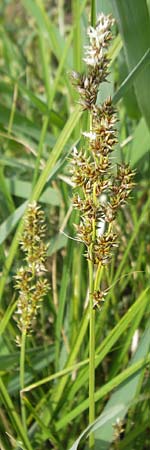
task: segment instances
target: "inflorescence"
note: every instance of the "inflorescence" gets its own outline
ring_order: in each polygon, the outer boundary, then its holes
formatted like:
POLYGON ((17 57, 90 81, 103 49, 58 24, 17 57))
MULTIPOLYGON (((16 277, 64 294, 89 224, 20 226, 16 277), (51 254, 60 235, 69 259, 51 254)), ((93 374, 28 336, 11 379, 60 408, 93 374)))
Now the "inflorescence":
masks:
POLYGON ((25 256, 26 265, 19 268, 15 276, 16 283, 15 286, 19 291, 18 306, 17 313, 16 311, 19 329, 27 334, 32 331, 32 325, 42 300, 49 290, 49 285, 47 280, 44 276, 46 269, 45 265, 47 245, 43 241, 45 234, 44 213, 34 201, 33 203, 29 204, 24 223, 24 232, 20 244, 25 256))
MULTIPOLYGON (((84 60, 87 66, 87 74, 81 74, 74 72, 72 74, 73 83, 80 95, 80 100, 83 110, 89 110, 90 114, 90 131, 83 134, 87 143, 86 148, 78 150, 74 147, 72 162, 72 173, 73 181, 79 192, 74 196, 73 203, 75 208, 79 209, 81 217, 80 224, 76 226, 79 239, 84 242, 87 248, 86 256, 88 260, 92 261, 95 266, 99 265, 104 266, 110 261, 113 248, 117 246, 117 236, 113 229, 113 224, 120 207, 124 206, 129 195, 134 185, 133 179, 134 173, 127 164, 119 164, 112 169, 112 160, 111 156, 117 142, 117 133, 115 125, 117 121, 116 111, 113 105, 110 97, 100 106, 96 104, 100 83, 107 81, 109 61, 108 54, 108 47, 112 39, 111 28, 114 22, 111 16, 106 16, 102 14, 99 17, 95 28, 90 26, 87 33, 89 37, 90 45, 85 47, 86 53, 84 60)), ((101 291, 96 291, 93 295, 93 306, 100 305, 104 300, 104 296, 101 291)))

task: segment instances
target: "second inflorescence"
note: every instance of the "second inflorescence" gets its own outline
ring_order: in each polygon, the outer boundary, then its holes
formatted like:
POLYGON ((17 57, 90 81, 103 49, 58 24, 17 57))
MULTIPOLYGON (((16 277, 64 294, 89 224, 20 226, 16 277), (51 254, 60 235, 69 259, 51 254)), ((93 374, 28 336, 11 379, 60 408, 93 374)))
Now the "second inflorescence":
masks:
MULTIPOLYGON (((106 16, 102 13, 98 18, 95 29, 91 25, 87 32, 89 39, 89 46, 86 46, 86 54, 84 60, 87 66, 87 70, 86 74, 72 73, 73 82, 80 96, 80 103, 83 109, 89 111, 90 121, 90 126, 88 131, 83 133, 86 143, 85 148, 78 150, 74 147, 72 161, 72 176, 75 187, 78 188, 78 193, 74 196, 73 201, 74 207, 80 210, 80 224, 76 226, 79 239, 84 242, 87 248, 86 255, 87 259, 93 262, 93 266, 103 266, 107 264, 111 257, 113 248, 117 246, 117 237, 113 225, 119 208, 125 205, 127 199, 134 185, 133 179, 134 173, 127 164, 116 164, 116 167, 112 166, 112 153, 117 142, 117 135, 116 124, 117 120, 116 111, 109 96, 102 105, 97 105, 97 96, 99 89, 100 83, 106 82, 109 72, 108 68, 109 66, 108 47, 112 39, 111 29, 114 22, 111 16, 106 16)), ((98 302, 98 292, 96 292, 97 304, 104 300, 104 296, 100 293, 98 302)), ((96 300, 93 296, 94 304, 96 300)))
POLYGON ((16 285, 15 286, 19 293, 16 316, 16 320, 21 331, 27 334, 32 332, 33 323, 36 316, 42 300, 49 290, 49 283, 45 277, 46 267, 45 268, 47 246, 44 242, 45 232, 44 214, 43 212, 36 202, 32 202, 28 207, 25 217, 24 224, 24 230, 22 238, 20 242, 21 247, 25 255, 25 265, 19 268, 15 276, 16 285))

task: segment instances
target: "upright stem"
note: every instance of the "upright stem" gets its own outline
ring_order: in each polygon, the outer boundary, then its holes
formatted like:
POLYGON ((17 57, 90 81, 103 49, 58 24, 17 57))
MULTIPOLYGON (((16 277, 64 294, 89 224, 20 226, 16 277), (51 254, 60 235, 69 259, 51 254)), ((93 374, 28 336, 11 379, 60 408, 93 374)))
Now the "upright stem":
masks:
POLYGON ((91 24, 94 28, 95 27, 96 17, 96 6, 95 2, 96 4, 95 0, 91 0, 91 24))
MULTIPOLYGON (((91 261, 90 260, 88 264, 89 268, 89 280, 90 302, 90 319, 89 340, 89 424, 90 424, 94 421, 95 417, 95 404, 94 400, 95 382, 95 311, 93 308, 93 301, 94 279, 94 271, 93 262, 91 261)), ((89 448, 93 448, 94 446, 94 434, 90 432, 89 441, 89 448)))
MULTIPOLYGON (((20 359, 20 385, 21 391, 24 387, 24 383, 25 367, 25 353, 26 335, 26 331, 23 331, 22 334, 21 348, 20 359)), ((26 414, 25 405, 23 399, 22 394, 22 392, 20 397, 21 399, 21 411, 22 423, 25 431, 27 432, 26 418, 26 414)))
MULTIPOLYGON (((92 230, 93 228, 92 235, 92 242, 90 246, 90 258, 88 262, 89 274, 89 287, 90 309, 90 313, 89 336, 89 424, 90 424, 94 421, 95 417, 95 403, 94 399, 95 385, 95 311, 93 308, 93 303, 94 281, 94 264, 92 260, 93 252, 93 243, 95 240, 96 232, 96 228, 95 217, 92 222, 92 230)), ((94 434, 90 432, 89 439, 89 448, 94 448, 94 434)), ((93 190, 93 202, 96 203, 95 189, 95 185, 94 183, 93 190)), ((92 112, 90 115, 90 131, 92 131, 92 112)))

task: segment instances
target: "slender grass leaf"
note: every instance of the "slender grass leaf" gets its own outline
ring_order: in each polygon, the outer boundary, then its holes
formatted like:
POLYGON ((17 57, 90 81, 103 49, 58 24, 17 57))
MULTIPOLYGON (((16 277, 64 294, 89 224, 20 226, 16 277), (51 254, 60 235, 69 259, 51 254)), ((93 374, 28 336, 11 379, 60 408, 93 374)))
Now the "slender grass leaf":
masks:
POLYGON ((9 190, 7 186, 6 179, 2 168, 0 166, 0 190, 3 194, 5 198, 5 200, 7 204, 8 209, 10 213, 14 212, 15 208, 14 203, 10 194, 9 190))
POLYGON ((59 157, 71 134, 79 120, 82 114, 81 108, 80 105, 77 105, 74 111, 71 116, 70 116, 57 141, 50 155, 44 170, 43 171, 36 185, 30 200, 36 200, 38 199, 50 173, 59 157))
POLYGON ((50 245, 47 252, 47 255, 50 256, 52 255, 64 247, 66 247, 66 246, 68 239, 66 235, 58 233, 55 237, 51 239, 50 245))
MULTIPOLYGON (((15 178, 6 179, 6 183, 12 195, 13 194, 15 196, 28 199, 30 197, 31 193, 32 186, 31 183, 24 181, 18 180, 15 176, 15 178)), ((47 188, 41 196, 40 198, 40 202, 50 204, 55 206, 59 206, 60 204, 60 198, 57 190, 53 188, 47 188)))
MULTIPOLYGON (((139 297, 136 301, 130 308, 125 315, 119 322, 110 332, 100 345, 96 350, 95 369, 100 364, 113 346, 128 327, 129 325, 132 321, 136 314, 138 314, 140 310, 144 308, 144 305, 146 305, 148 301, 148 287, 139 297)), ((72 387, 68 396, 68 399, 72 399, 76 394, 76 393, 81 387, 85 385, 85 384, 88 379, 88 372, 86 369, 81 375, 74 383, 72 387)), ((78 411, 72 411, 72 417, 75 417, 76 417, 76 412, 78 411)), ((59 385, 58 387, 57 386, 59 392, 59 385)), ((80 407, 82 407, 81 404, 80 407)))
MULTIPOLYGON (((148 50, 150 46, 150 20, 148 12, 147 4, 146 0, 126 0, 112 0, 112 4, 116 15, 120 31, 123 40, 129 71, 131 71, 138 64, 140 60, 148 50)), ((150 69, 150 65, 147 65, 136 78, 134 82, 135 91, 139 107, 147 123, 148 127, 150 127, 150 113, 149 98, 147 94, 149 90, 150 69)))
MULTIPOLYGON (((129 310, 116 326, 109 334, 102 343, 96 351, 97 357, 95 361, 95 367, 97 367, 107 354, 123 332, 127 328, 129 324, 133 319, 136 312, 138 312, 145 302, 147 303, 147 297, 148 287, 140 296, 135 303, 129 310), (143 302, 141 305, 141 300, 143 302)), ((88 323, 88 307, 86 313, 82 321, 80 328, 80 332, 79 332, 71 353, 70 354, 66 366, 67 367, 72 364, 76 357, 80 348, 81 343, 84 335, 87 329, 88 323)), ((56 408, 59 408, 59 402, 64 392, 65 386, 68 380, 68 376, 65 376, 60 382, 57 386, 56 392, 54 391, 52 399, 56 404, 56 408)), ((74 395, 82 385, 84 385, 88 378, 88 371, 86 370, 81 378, 80 383, 74 383, 73 387, 74 395)), ((75 418, 79 413, 79 411, 75 411, 75 418)), ((82 408, 82 403, 79 408, 82 408)))
POLYGON ((56 322, 56 367, 57 369, 59 365, 60 355, 61 335, 61 333, 63 322, 64 315, 65 305, 67 297, 67 291, 70 278, 70 274, 72 259, 73 245, 72 241, 68 241, 68 246, 67 244, 68 249, 66 257, 64 262, 61 282, 61 286, 59 298, 59 304, 57 317, 56 322))
MULTIPOLYGON (((13 131, 17 133, 17 139, 18 137, 18 133, 21 137, 21 135, 26 135, 29 139, 29 137, 34 138, 38 143, 40 136, 40 124, 39 127, 35 125, 32 121, 16 110, 15 109, 15 114, 13 124, 13 131)), ((11 111, 9 108, 3 105, 0 105, 0 123, 6 127, 7 128, 8 127, 9 119, 11 111)), ((53 136, 49 133, 47 133, 45 141, 49 146, 53 147, 53 146, 56 141, 53 136)))
POLYGON ((126 151, 125 156, 127 153, 126 159, 127 162, 133 167, 137 166, 141 159, 142 158, 146 155, 147 155, 150 149, 150 134, 149 129, 146 123, 144 118, 142 118, 136 127, 133 136, 132 142, 129 147, 127 152, 126 151))
POLYGON ((11 399, 9 395, 1 378, 0 379, 0 390, 3 404, 5 405, 6 409, 11 421, 15 428, 18 434, 24 445, 26 450, 33 450, 33 449, 29 440, 25 432, 21 423, 20 418, 16 411, 11 399))
MULTIPOLYGON (((34 169, 34 164, 29 161, 24 159, 25 158, 19 159, 21 158, 13 158, 5 157, 1 155, 0 156, 1 165, 9 167, 16 168, 16 170, 24 171, 25 170, 30 169, 34 169)), ((1 136, 1 132, 0 134, 1 136)))
MULTIPOLYGON (((9 305, 5 312, 3 317, 1 318, 0 327, 0 335, 3 334, 6 328, 8 323, 9 323, 9 321, 15 310, 17 303, 17 302, 12 301, 9 305)), ((2 368, 1 364, 0 367, 2 368)))
POLYGON ((87 438, 90 432, 95 432, 93 431, 97 429, 97 427, 101 428, 115 415, 120 413, 123 409, 123 405, 122 404, 118 405, 117 406, 117 407, 110 408, 110 411, 109 409, 105 415, 105 413, 101 415, 101 418, 98 418, 93 424, 88 426, 84 432, 82 432, 82 433, 70 449, 71 450, 77 450, 78 446, 79 446, 80 442, 83 438, 87 438))
POLYGON ((132 70, 123 82, 113 97, 113 103, 116 104, 126 93, 132 85, 136 78, 140 73, 141 71, 147 67, 150 63, 150 49, 148 49, 140 60, 137 64, 132 70))
MULTIPOLYGON (((114 430, 113 426, 117 419, 123 419, 128 409, 129 403, 134 399, 142 373, 144 376, 143 367, 135 375, 130 377, 124 382, 122 384, 112 395, 105 408, 103 412, 107 412, 112 407, 116 406, 120 404, 120 398, 124 406, 124 411, 116 415, 108 422, 106 426, 103 427, 103 430, 97 430, 95 434, 96 444, 95 448, 98 450, 100 445, 101 445, 101 441, 106 443, 103 450, 108 449, 112 441, 114 434, 114 430)), ((131 365, 137 362, 142 358, 146 358, 148 352, 150 348, 150 322, 149 322, 145 331, 142 337, 137 350, 131 361, 131 365)))
POLYGON ((48 35, 51 48, 54 54, 58 60, 59 60, 61 56, 61 52, 63 51, 64 43, 64 39, 59 35, 59 31, 54 24, 46 12, 44 8, 43 2, 40 0, 27 0, 23 1, 24 5, 28 12, 30 11, 32 15, 35 19, 37 23, 40 30, 48 35))
MULTIPOLYGON (((94 396, 95 402, 97 402, 103 398, 120 385, 131 377, 137 373, 139 373, 139 370, 144 368, 149 364, 150 360, 150 355, 148 355, 146 359, 144 358, 139 360, 138 362, 133 364, 126 369, 120 374, 112 378, 112 380, 107 383, 95 392, 94 396)), ((57 431, 61 430, 62 429, 69 423, 83 412, 89 408, 89 399, 84 400, 84 401, 58 421, 56 427, 57 431)))
POLYGON ((21 206, 16 209, 15 212, 10 215, 0 226, 0 243, 1 245, 4 241, 9 235, 17 224, 21 217, 22 217, 27 205, 27 202, 24 202, 21 206))

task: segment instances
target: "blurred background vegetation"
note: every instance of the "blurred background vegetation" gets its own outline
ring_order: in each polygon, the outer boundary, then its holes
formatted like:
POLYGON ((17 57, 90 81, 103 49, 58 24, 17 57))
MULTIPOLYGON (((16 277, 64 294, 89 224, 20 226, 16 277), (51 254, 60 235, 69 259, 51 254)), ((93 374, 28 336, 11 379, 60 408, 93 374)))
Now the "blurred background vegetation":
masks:
MULTIPOLYGON (((70 79, 71 70, 84 71, 83 54, 87 41, 86 32, 94 2, 79 0, 66 1, 34 0, 3 0, 0 5, 0 257, 1 278, 0 282, 1 314, 0 335, 0 387, 1 391, 0 428, 0 444, 2 450, 19 449, 39 450, 52 449, 68 450, 88 424, 88 320, 87 307, 88 277, 83 246, 67 236, 75 237, 74 223, 78 220, 77 213, 71 207, 72 184, 69 168, 69 157, 73 145, 82 146, 81 131, 87 127, 87 113, 82 114, 78 105, 78 98, 70 79), (29 198, 39 201, 45 212, 47 224, 47 240, 48 246, 47 267, 51 290, 43 304, 32 335, 27 341, 25 373, 26 387, 37 382, 37 386, 24 393, 27 415, 28 435, 23 428, 20 419, 19 369, 20 350, 15 341, 19 333, 14 317, 17 297, 14 288, 14 276, 23 259, 22 253, 18 248, 18 240, 22 224, 21 220, 29 198), (52 376, 51 380, 43 382, 47 376, 52 376)), ((103 285, 104 289, 110 286, 102 311, 96 313, 96 414, 99 420, 95 434, 95 449, 146 450, 150 448, 149 368, 150 356, 149 290, 150 264, 150 180, 149 176, 150 162, 150 110, 149 91, 150 67, 150 0, 97 0, 96 12, 112 13, 116 20, 114 28, 114 38, 110 51, 110 67, 109 84, 104 84, 98 96, 98 104, 111 95, 117 107, 119 143, 114 154, 115 160, 129 162, 132 168, 136 168, 136 186, 129 203, 119 215, 116 228, 120 243, 111 263, 104 274, 103 285), (132 347, 136 336, 136 350, 132 347), (102 422, 103 411, 106 417, 102 422)), ((80 448, 86 448, 86 439, 81 439, 80 448)), ((77 443, 72 449, 79 448, 77 443)))

